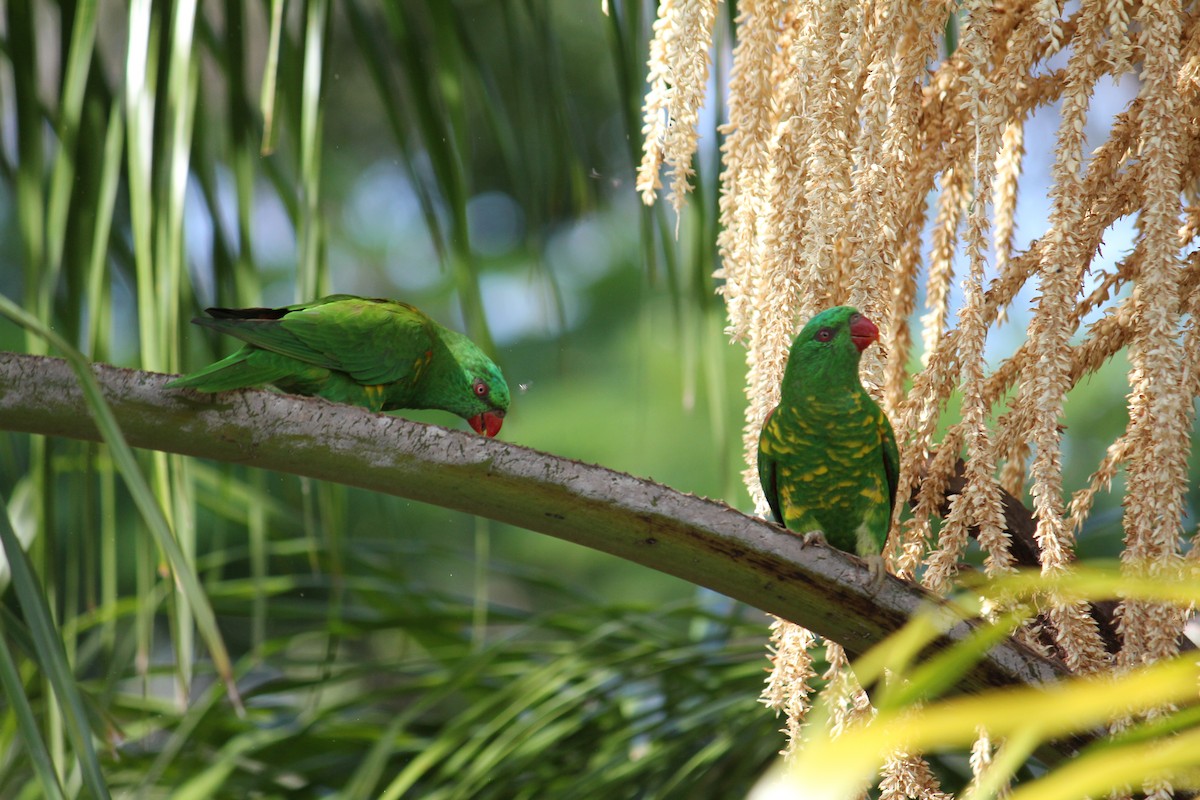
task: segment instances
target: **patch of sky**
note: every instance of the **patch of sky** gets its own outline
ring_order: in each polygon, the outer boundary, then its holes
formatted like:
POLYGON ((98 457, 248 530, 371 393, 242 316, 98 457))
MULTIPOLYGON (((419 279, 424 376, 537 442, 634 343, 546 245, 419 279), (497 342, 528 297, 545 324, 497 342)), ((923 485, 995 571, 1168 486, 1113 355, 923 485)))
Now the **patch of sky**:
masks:
MULTIPOLYGON (((392 161, 380 161, 368 168, 352 187, 343 210, 340 229, 330 242, 329 257, 336 290, 365 294, 392 293, 403 298, 436 290, 450 279, 441 265, 416 194, 406 172, 392 161)), ((579 321, 587 305, 586 290, 612 270, 618 254, 612 240, 624 236, 616 219, 627 220, 628 215, 615 211, 610 214, 592 215, 560 226, 547 237, 542 264, 518 269, 485 269, 480 274, 481 291, 492 335, 500 346, 529 338, 556 336, 579 321)), ((508 194, 486 191, 469 200, 467 211, 473 254, 480 259, 510 259, 521 252, 527 229, 523 211, 508 194)), ((448 324, 459 324, 455 302, 446 307, 448 324)))
POLYGON ((1200 251, 1200 239, 1194 239, 1185 246, 1181 252, 1183 258, 1189 258, 1196 253, 1200 251))
POLYGON ((538 271, 530 271, 522 274, 499 272, 485 272, 480 277, 480 288, 491 333, 498 346, 505 346, 528 338, 551 338, 561 335, 563 324, 570 329, 580 318, 581 299, 577 294, 565 292, 558 298, 547 275, 538 271))
POLYGON ((342 215, 342 229, 337 248, 332 248, 330 253, 335 275, 358 272, 365 277, 370 270, 352 269, 373 261, 401 293, 419 293, 433 289, 446 278, 416 192, 403 169, 394 160, 378 161, 366 169, 350 190, 342 215))
MULTIPOLYGON (((1026 152, 1023 156, 1014 224, 1013 253, 1020 254, 1044 233, 1054 211, 1050 193, 1061 109, 1060 101, 1036 108, 1025 121, 1026 152)), ((1116 81, 1107 76, 1098 82, 1090 103, 1085 130, 1084 161, 1082 169, 1086 169, 1093 151, 1109 138, 1117 116, 1128 108, 1138 89, 1137 77, 1128 73, 1116 81)), ((988 364, 994 367, 1022 342, 1036 302, 1039 289, 1036 279, 1025 284, 1008 310, 1006 322, 989 333, 985 354, 988 364)), ((1124 217, 1117 220, 1104 232, 1100 249, 1084 279, 1084 297, 1096 287, 1134 247, 1137 234, 1134 217, 1124 217)), ((950 297, 950 324, 954 324, 964 302, 963 282, 969 268, 960 226, 958 245, 954 257, 954 280, 950 297)), ((1046 74, 1066 66, 1069 47, 1035 69, 1035 75, 1046 74)), ((986 256, 985 285, 996 277, 994 247, 989 246, 986 256)), ((1100 318, 1118 295, 1084 317, 1082 330, 1100 318)), ((933 213, 923 233, 925 263, 928 265, 933 213)), ((912 322, 916 326, 924 312, 924 275, 919 305, 912 322)), ((932 192, 928 200, 932 208, 938 196, 932 192)))
POLYGON ((16 211, 10 186, 6 184, 0 184, 0 229, 8 233, 0 244, 0 292, 12 298, 20 297, 23 290, 24 275, 23 262, 18 236, 15 231, 16 221, 16 211))
POLYGON ((112 270, 111 294, 113 311, 108 344, 108 358, 114 363, 121 364, 138 363, 140 350, 140 339, 136 309, 136 301, 134 288, 126 277, 126 273, 120 270, 112 270))
POLYGON ((391 160, 380 160, 369 166, 354 183, 349 192, 342 214, 343 234, 364 246, 384 248, 405 239, 414 221, 423 225, 418 197, 400 166, 391 160))
MULTIPOLYGON (((234 178, 228 169, 218 167, 212 198, 206 198, 197 179, 193 176, 189 178, 185 192, 183 221, 186 255, 195 292, 200 306, 216 303, 215 270, 215 244, 218 234, 235 259, 246 245, 252 248, 250 256, 256 264, 270 271, 285 270, 290 281, 297 257, 295 232, 285 206, 269 183, 256 185, 250 216, 253 241, 246 243, 241 242, 237 216, 237 192, 234 178)), ((293 302, 291 295, 269 298, 264 291, 264 302, 293 302)))
MULTIPOLYGON (((211 208, 205 198, 198 181, 194 176, 189 176, 185 190, 183 214, 183 232, 187 264, 196 297, 202 307, 214 305, 216 301, 214 247, 213 239, 215 228, 211 208)), ((223 205, 233 206, 232 197, 225 203, 224 192, 218 176, 215 202, 217 214, 221 214, 223 205)))
POLYGON ((469 201, 466 208, 469 234, 473 252, 480 257, 489 258, 503 256, 515 249, 523 240, 525 233, 524 212, 511 197, 504 192, 490 191, 475 196, 469 201))
POLYGON ((565 293, 581 292, 609 273, 612 269, 616 257, 612 242, 612 233, 601 219, 591 215, 558 227, 549 237, 545 247, 545 260, 558 279, 565 293))
POLYGON ((275 266, 282 265, 293 265, 298 257, 297 237, 286 207, 283 202, 273 190, 260 186, 255 192, 251 227, 255 237, 251 244, 254 260, 259 263, 275 266))

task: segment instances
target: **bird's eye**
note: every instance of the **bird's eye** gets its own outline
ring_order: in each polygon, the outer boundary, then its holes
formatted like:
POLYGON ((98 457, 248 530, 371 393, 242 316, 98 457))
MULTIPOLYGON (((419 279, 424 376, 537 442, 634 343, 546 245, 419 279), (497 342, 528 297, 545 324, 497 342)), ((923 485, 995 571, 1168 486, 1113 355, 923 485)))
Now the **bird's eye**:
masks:
POLYGON ((477 397, 484 398, 488 396, 490 390, 487 384, 481 379, 475 378, 472 389, 477 397))
POLYGON ((824 342, 830 341, 833 337, 834 333, 831 328, 820 328, 817 332, 815 337, 817 341, 824 342))

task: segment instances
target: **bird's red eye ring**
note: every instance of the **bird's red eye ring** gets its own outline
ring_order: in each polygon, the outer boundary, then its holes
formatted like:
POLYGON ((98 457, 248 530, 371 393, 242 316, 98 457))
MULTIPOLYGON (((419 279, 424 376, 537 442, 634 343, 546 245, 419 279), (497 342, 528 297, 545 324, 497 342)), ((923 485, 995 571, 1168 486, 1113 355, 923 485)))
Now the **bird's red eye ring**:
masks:
POLYGON ((488 396, 490 390, 487 384, 481 379, 476 378, 473 384, 472 389, 477 397, 483 398, 488 396))
POLYGON ((830 328, 820 328, 815 335, 816 340, 822 342, 829 342, 833 337, 833 330, 830 328))

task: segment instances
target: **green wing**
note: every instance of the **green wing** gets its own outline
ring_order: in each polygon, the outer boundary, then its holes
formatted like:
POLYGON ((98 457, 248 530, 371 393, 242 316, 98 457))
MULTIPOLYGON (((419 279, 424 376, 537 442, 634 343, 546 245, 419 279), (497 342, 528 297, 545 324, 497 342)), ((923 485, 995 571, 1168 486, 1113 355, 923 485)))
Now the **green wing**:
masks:
POLYGON ((772 416, 778 407, 770 409, 764 420, 758 455, 758 471, 760 483, 769 506, 776 521, 786 527, 782 513, 779 498, 777 482, 777 467, 776 460, 765 452, 762 442, 772 435, 767 430, 772 416))
POLYGON ((889 520, 894 513, 899 480, 900 462, 897 444, 892 426, 886 414, 880 408, 879 413, 879 427, 882 443, 883 465, 888 485, 889 509, 889 520))
POLYGON ((245 346, 237 352, 196 372, 175 379, 166 384, 169 388, 190 388, 205 392, 218 392, 268 384, 286 378, 300 378, 316 381, 327 379, 330 374, 328 370, 305 364, 271 351, 245 346))
POLYGON ((257 347, 287 356, 308 364, 346 373, 363 386, 390 384, 414 377, 433 346, 436 335, 433 322, 415 307, 393 301, 365 299, 342 295, 328 297, 313 303, 279 309, 208 309, 213 319, 196 319, 197 323, 231 335, 257 347))

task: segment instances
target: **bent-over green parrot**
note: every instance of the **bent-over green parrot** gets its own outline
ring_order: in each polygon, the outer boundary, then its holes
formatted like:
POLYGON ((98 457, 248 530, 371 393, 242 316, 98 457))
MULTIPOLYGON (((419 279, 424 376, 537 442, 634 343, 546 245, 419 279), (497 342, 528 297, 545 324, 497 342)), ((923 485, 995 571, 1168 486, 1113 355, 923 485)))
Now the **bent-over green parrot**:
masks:
POLYGON ((776 521, 810 540, 822 534, 833 546, 866 559, 876 585, 884 579, 882 552, 889 530, 898 483, 899 457, 893 430, 888 418, 864 389, 858 376, 861 353, 879 338, 878 327, 852 307, 842 306, 827 309, 813 317, 793 341, 783 380, 779 405, 766 416, 759 443, 758 466, 761 485, 776 521))
POLYGON ((509 389, 498 367, 466 336, 445 328, 411 305, 386 299, 368 299, 347 295, 332 295, 315 301, 280 308, 206 309, 211 318, 196 318, 192 322, 236 337, 247 343, 238 352, 197 372, 172 381, 166 386, 214 392, 271 384, 283 391, 363 406, 375 411, 429 408, 445 410, 465 418, 474 430, 491 438, 499 432, 510 401, 509 389))

